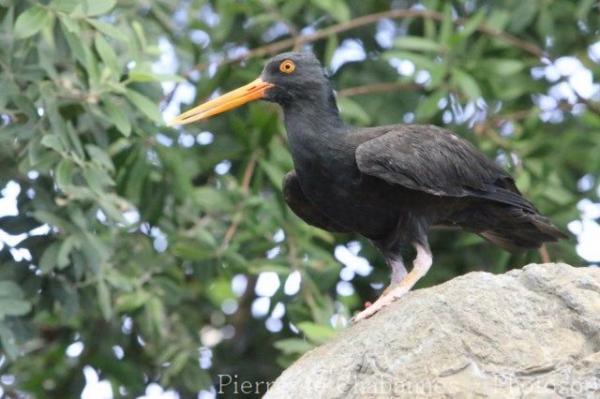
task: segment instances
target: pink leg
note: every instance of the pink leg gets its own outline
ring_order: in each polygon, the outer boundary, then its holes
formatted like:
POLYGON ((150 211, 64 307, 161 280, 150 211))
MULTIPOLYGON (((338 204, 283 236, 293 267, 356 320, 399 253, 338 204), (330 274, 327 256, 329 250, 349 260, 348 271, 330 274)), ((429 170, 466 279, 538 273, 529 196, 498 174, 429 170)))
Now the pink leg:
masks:
POLYGON ((432 265, 432 257, 429 248, 420 244, 415 244, 417 255, 413 263, 413 268, 400 282, 395 284, 392 277, 392 284, 386 290, 375 302, 353 317, 351 321, 355 323, 359 321, 370 317, 379 311, 407 293, 416 283, 416 282, 426 274, 432 265))

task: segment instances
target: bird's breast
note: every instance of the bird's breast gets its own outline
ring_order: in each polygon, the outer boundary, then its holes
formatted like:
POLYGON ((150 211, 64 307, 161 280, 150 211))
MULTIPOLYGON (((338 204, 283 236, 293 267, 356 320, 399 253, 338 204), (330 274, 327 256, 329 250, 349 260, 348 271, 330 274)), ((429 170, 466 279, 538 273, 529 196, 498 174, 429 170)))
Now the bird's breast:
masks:
POLYGON ((345 227, 370 238, 375 238, 384 235, 393 227, 394 221, 397 217, 397 208, 389 187, 385 187, 374 179, 362 175, 353 161, 349 162, 339 158, 321 159, 318 155, 295 165, 299 181, 303 191, 310 202, 319 208, 321 212, 345 227))

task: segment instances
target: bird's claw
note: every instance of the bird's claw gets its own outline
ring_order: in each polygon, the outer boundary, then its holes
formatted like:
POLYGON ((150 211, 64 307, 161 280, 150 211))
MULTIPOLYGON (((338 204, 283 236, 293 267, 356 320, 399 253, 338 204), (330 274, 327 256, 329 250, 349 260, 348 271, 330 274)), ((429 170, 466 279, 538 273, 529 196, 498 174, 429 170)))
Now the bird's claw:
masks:
POLYGON ((351 318, 350 322, 354 324, 364 319, 370 318, 372 316, 382 309, 388 306, 393 302, 403 296, 407 291, 405 287, 397 286, 392 288, 385 294, 380 297, 373 303, 365 302, 365 309, 360 312, 351 318))

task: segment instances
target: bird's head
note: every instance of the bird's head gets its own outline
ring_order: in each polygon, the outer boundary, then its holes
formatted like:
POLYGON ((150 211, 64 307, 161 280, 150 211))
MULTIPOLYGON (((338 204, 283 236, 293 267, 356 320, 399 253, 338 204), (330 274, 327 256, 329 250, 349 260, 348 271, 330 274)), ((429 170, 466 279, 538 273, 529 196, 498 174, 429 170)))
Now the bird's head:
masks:
POLYGON ((183 113, 170 122, 170 125, 183 125, 204 119, 236 108, 248 102, 260 99, 275 102, 285 107, 293 103, 329 101, 332 94, 330 83, 320 63, 312 53, 306 52, 288 52, 277 55, 268 61, 259 77, 250 83, 191 109, 183 113))

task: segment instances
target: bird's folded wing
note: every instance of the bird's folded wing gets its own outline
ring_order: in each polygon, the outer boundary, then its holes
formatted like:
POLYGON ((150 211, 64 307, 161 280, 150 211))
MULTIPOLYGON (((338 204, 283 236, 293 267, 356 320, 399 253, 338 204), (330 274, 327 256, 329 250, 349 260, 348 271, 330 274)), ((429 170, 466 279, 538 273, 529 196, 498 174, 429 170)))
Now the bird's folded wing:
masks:
POLYGON ((355 155, 358 167, 362 173, 379 178, 389 183, 439 196, 463 197, 467 196, 483 198, 527 208, 531 205, 520 196, 512 178, 498 166, 487 158, 468 142, 448 131, 435 126, 421 125, 399 125, 390 127, 385 133, 364 142, 357 147, 355 155))

